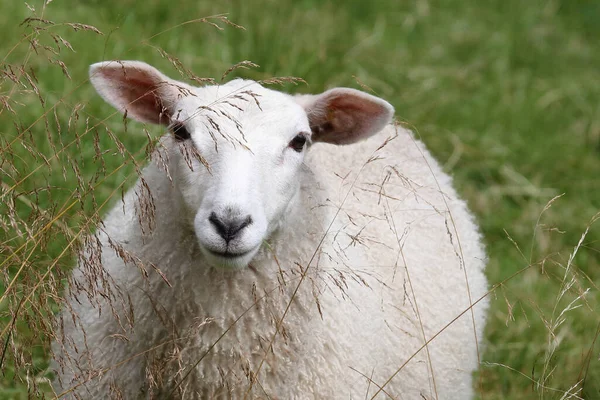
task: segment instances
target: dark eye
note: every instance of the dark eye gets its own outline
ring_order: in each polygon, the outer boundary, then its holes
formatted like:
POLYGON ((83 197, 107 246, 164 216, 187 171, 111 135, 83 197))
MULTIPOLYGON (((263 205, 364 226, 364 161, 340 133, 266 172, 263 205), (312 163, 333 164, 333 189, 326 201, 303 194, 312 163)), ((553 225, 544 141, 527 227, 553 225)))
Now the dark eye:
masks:
POLYGON ((183 123, 179 122, 174 122, 170 127, 170 129, 174 136, 176 140, 181 141, 188 140, 191 136, 189 132, 183 123))
POLYGON ((307 140, 307 138, 302 134, 298 134, 291 140, 288 146, 294 150, 295 151, 301 153, 307 140))

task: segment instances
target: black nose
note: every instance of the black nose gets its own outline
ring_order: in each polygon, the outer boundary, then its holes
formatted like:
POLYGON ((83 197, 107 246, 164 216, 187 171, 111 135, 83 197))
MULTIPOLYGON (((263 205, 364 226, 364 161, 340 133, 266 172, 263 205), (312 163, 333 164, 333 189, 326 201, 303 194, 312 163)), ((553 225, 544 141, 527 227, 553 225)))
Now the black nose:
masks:
POLYGON ((212 212, 209 217, 209 220, 215 228, 217 232, 226 242, 230 241, 238 235, 244 228, 252 223, 252 219, 250 215, 243 218, 219 218, 215 212, 212 212))

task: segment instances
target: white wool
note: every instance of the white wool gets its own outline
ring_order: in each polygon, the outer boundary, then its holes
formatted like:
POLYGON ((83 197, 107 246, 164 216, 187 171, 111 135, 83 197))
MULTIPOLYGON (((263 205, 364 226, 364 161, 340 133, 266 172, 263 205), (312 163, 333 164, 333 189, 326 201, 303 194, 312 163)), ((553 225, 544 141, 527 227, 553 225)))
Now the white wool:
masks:
MULTIPOLYGON (((457 197, 450 178, 409 130, 389 124, 382 131, 365 140, 344 147, 326 143, 313 143, 293 180, 298 189, 273 223, 269 222, 264 241, 246 268, 227 269, 208 261, 199 243, 197 219, 189 204, 197 204, 196 181, 181 153, 182 144, 167 134, 134 188, 111 210, 98 230, 97 241, 91 240, 82 261, 101 253, 101 267, 81 261, 75 270, 65 311, 61 319, 65 340, 54 343, 57 394, 68 390, 82 398, 101 398, 119 394, 126 398, 243 398, 322 399, 376 398, 419 399, 460 399, 473 397, 472 373, 478 366, 478 342, 482 339, 487 299, 469 308, 488 291, 484 271, 486 257, 478 229, 465 203, 457 197), (140 198, 149 191, 155 209, 151 227, 139 223, 140 198), (99 294, 89 296, 78 290, 84 287, 99 294)), ((296 113, 294 98, 262 88, 250 81, 237 81, 219 88, 194 89, 198 95, 218 97, 249 85, 260 94, 258 100, 263 111, 265 127, 290 123, 287 112, 268 114, 269 108, 286 107, 296 113)), ((189 118, 196 108, 186 106, 189 96, 179 100, 179 107, 189 118)), ((310 96, 298 100, 310 116, 310 96)), ((234 115, 243 123, 248 108, 234 115)), ((252 159, 257 168, 274 168, 252 159)), ((221 120, 233 136, 235 128, 221 120)), ((252 172, 244 180, 253 182, 252 172)), ((201 129, 197 120, 192 129, 201 129)))

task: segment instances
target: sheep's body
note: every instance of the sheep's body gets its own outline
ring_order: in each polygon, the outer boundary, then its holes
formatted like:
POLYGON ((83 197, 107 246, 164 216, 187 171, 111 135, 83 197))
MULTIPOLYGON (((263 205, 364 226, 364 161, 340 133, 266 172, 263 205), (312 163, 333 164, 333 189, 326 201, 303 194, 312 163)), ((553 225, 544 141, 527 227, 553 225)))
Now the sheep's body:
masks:
POLYGON ((457 198, 450 179, 409 131, 389 125, 379 134, 352 146, 315 145, 306 159, 300 177, 300 190, 291 202, 278 229, 261 248, 248 268, 231 272, 210 267, 198 247, 179 188, 182 163, 177 163, 178 143, 170 136, 163 138, 163 154, 146 167, 142 175, 154 200, 154 228, 148 234, 138 222, 139 194, 146 191, 141 180, 108 215, 95 243, 89 246, 85 259, 101 255, 103 271, 82 261, 75 272, 72 287, 105 295, 71 297, 62 322, 67 340, 54 345, 60 380, 55 386, 59 392, 85 381, 73 392, 84 398, 100 398, 111 392, 127 398, 227 398, 320 399, 370 398, 385 384, 377 398, 419 399, 424 398, 456 399, 473 397, 471 373, 478 367, 477 340, 482 338, 486 300, 469 309, 470 305, 486 293, 487 285, 483 271, 486 259, 478 230, 463 201, 457 198), (148 277, 134 266, 130 256, 146 266, 148 277), (160 160, 170 159, 169 175, 160 160), (69 312, 79 315, 77 327, 69 312), (152 264, 162 271, 164 278, 148 265, 152 264), (93 373, 104 369, 99 378, 93 373))

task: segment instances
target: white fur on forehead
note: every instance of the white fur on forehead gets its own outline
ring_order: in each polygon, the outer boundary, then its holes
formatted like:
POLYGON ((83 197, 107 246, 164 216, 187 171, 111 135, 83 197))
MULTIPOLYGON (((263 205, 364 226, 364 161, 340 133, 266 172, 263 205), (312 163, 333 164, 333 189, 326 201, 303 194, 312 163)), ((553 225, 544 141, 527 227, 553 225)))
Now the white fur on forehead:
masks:
POLYGON ((256 81, 240 79, 235 79, 225 84, 211 87, 214 89, 217 101, 222 100, 233 101, 237 104, 243 104, 248 103, 249 106, 256 106, 256 109, 264 111, 268 109, 295 105, 296 103, 290 95, 275 90, 269 89, 264 87, 256 81))
POLYGON ((293 97, 287 94, 266 88, 251 80, 235 79, 225 84, 196 88, 195 92, 196 96, 182 97, 178 103, 178 119, 187 119, 197 116, 210 116, 214 119, 225 120, 233 118, 241 123, 245 121, 252 120, 261 125, 276 123, 288 124, 293 122, 289 118, 296 118, 301 122, 306 122, 306 114, 293 97), (216 111, 216 113, 206 112, 198 112, 205 108, 216 111))

